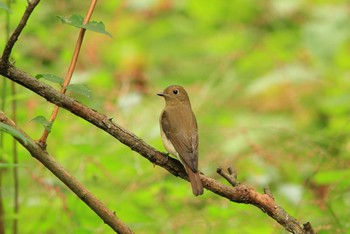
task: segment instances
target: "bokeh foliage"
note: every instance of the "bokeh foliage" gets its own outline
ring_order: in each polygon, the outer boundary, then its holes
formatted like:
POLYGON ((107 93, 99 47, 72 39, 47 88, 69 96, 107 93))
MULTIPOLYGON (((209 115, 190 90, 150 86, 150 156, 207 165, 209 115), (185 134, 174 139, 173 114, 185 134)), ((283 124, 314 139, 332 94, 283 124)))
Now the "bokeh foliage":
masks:
MULTIPOLYGON (((349 2, 344 0, 262 0, 213 1, 179 0, 122 0, 99 2, 92 20, 103 22, 113 38, 88 31, 73 81, 88 85, 93 93, 91 99, 72 93, 68 93, 87 105, 114 118, 115 122, 128 129, 159 150, 164 150, 159 136, 158 117, 164 104, 155 94, 170 84, 181 84, 188 90, 200 128, 200 168, 206 175, 219 179, 215 172, 217 166, 235 166, 239 180, 261 190, 269 185, 278 203, 301 222, 310 221, 319 233, 350 233, 349 141, 350 87, 350 31, 349 2)), ((198 199, 192 196, 189 184, 152 165, 122 144, 66 111, 62 110, 53 126, 47 149, 70 171, 138 233, 285 233, 281 227, 255 207, 231 203, 208 192, 198 199)), ((21 233, 112 233, 108 227, 52 175, 20 148, 20 212, 18 216, 21 233)), ((16 66, 34 76, 38 74, 54 74, 63 78, 68 67, 78 33, 77 29, 61 23, 57 16, 84 15, 89 4, 85 1, 43 2, 38 6, 14 49, 12 58, 16 66)), ((39 138, 44 127, 30 121, 37 116, 49 117, 53 106, 26 89, 19 88, 19 93, 14 97, 7 92, 5 112, 10 112, 9 102, 14 98, 19 102, 18 125, 28 131, 33 138, 39 138)), ((11 229, 13 191, 11 171, 11 138, 6 136, 1 159, 8 163, 3 168, 3 191, 7 228, 11 229)), ((26 1, 11 2, 11 30, 17 25, 25 7, 26 1)), ((5 20, 0 20, 0 32, 5 32, 5 20)), ((5 36, 1 36, 0 45, 4 48, 5 36)), ((5 18, 6 11, 0 9, 0 17, 5 18)))

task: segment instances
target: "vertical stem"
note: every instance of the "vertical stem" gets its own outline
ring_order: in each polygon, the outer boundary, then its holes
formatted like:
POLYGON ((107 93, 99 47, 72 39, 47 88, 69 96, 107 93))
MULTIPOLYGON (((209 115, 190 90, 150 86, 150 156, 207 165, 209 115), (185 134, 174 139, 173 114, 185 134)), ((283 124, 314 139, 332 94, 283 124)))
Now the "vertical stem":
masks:
MULTIPOLYGON (((3 188, 3 182, 2 184, 3 178, 3 170, 4 169, 0 168, 0 234, 5 234, 5 226, 4 221, 5 215, 3 203, 3 198, 2 194, 3 188)), ((3 79, 2 82, 1 96, 1 100, 0 109, 2 110, 6 109, 5 108, 7 89, 7 79, 3 79)), ((8 40, 10 36, 10 13, 6 11, 5 18, 5 40, 8 40)), ((3 140, 4 135, 3 131, 0 131, 0 163, 4 161, 3 157, 4 147, 4 138, 3 140)), ((7 0, 6 3, 9 8, 11 8, 11 0, 7 0)))
MULTIPOLYGON (((12 234, 17 234, 18 232, 18 217, 19 205, 18 201, 19 193, 19 189, 18 170, 18 166, 17 168, 18 163, 17 142, 14 138, 13 141, 13 163, 14 165, 13 170, 14 190, 14 209, 13 230, 12 234)), ((17 123, 17 102, 15 97, 16 95, 16 87, 15 82, 11 82, 12 94, 14 98, 13 97, 12 104, 12 111, 13 119, 14 123, 17 123)))
MULTIPOLYGON (((70 82, 74 71, 76 66, 76 65, 79 55, 84 37, 86 29, 82 28, 81 27, 80 31, 75 47, 72 59, 69 67, 64 81, 62 85, 61 92, 61 93, 65 93, 66 89, 70 82)), ((97 3, 97 0, 92 0, 90 6, 86 15, 83 22, 84 25, 88 23, 92 15, 94 9, 97 3)), ((42 136, 41 137, 38 142, 41 146, 41 147, 46 148, 48 135, 49 135, 49 131, 45 129, 42 136)), ((49 120, 51 124, 52 126, 58 114, 60 107, 56 105, 51 115, 49 120)))
MULTIPOLYGON (((4 220, 5 216, 3 202, 3 198, 2 193, 3 189, 2 184, 3 176, 3 170, 4 169, 0 168, 0 234, 4 234, 5 233, 5 229, 4 220)), ((2 79, 1 98, 1 100, 0 109, 3 110, 5 109, 6 97, 7 79, 2 79)), ((0 131, 0 163, 3 162, 4 162, 3 156, 4 148, 4 135, 3 131, 0 131)), ((7 20, 6 25, 9 24, 7 20)))
MULTIPOLYGON (((4 170, 0 168, 0 234, 5 234, 4 217, 4 209, 3 205, 2 188, 2 170, 4 170)), ((0 146, 0 149, 2 149, 2 146, 0 146)))

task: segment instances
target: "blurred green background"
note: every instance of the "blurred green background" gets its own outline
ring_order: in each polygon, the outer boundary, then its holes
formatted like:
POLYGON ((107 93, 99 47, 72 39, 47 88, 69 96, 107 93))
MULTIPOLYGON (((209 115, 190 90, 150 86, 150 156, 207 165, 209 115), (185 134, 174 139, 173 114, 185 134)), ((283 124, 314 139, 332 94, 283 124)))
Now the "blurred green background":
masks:
MULTIPOLYGON (((134 133, 158 150, 165 151, 160 140, 158 119, 165 102, 155 94, 171 84, 182 84, 189 93, 199 126, 200 148, 199 167, 206 175, 225 182, 216 173, 216 167, 234 166, 238 173, 238 180, 262 192, 264 186, 269 186, 278 204, 302 223, 309 221, 319 233, 350 233, 350 154, 349 118, 350 110, 350 2, 345 0, 234 0, 199 1, 191 0, 120 0, 99 2, 91 20, 103 22, 113 37, 87 31, 72 83, 87 84, 93 93, 91 99, 72 93, 67 94, 89 106, 113 118, 115 122, 134 133)), ((137 233, 287 233, 274 221, 254 206, 232 203, 207 191, 200 197, 193 197, 189 183, 175 177, 144 159, 116 140, 65 110, 61 110, 48 141, 48 151, 65 167, 137 233)), ((10 232, 13 218, 18 218, 20 233, 113 233, 110 229, 83 203, 21 147, 19 147, 20 211, 18 215, 13 214, 13 193, 11 136, 5 135, 1 158, 6 164, 1 168, 6 230, 10 232)), ((89 5, 89 1, 42 1, 37 7, 14 48, 12 59, 17 67, 32 75, 49 73, 64 77, 69 65, 79 30, 61 23, 56 16, 85 15, 89 5)), ((10 95, 10 82, 5 86, 1 80, 1 93, 6 89, 5 112, 10 115, 10 102, 15 98, 18 102, 18 125, 29 133, 36 140, 42 135, 43 127, 29 120, 38 116, 50 117, 53 105, 29 91, 19 86, 17 96, 10 95)), ((14 29, 25 9, 26 1, 11 2, 10 29, 14 29)), ((6 36, 6 11, 0 8, 0 47, 4 48, 6 36)))

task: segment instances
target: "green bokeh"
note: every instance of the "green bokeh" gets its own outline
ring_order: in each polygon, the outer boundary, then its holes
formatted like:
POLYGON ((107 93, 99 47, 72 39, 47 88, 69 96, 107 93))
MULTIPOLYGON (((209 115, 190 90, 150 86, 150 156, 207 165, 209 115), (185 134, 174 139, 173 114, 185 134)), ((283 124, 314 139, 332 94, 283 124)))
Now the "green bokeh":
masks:
MULTIPOLYGON (((104 23, 112 38, 95 32, 87 31, 72 83, 87 85, 93 94, 90 99, 72 91, 67 93, 81 102, 114 119, 116 123, 131 131, 157 149, 164 151, 159 135, 158 118, 164 104, 155 94, 171 84, 181 84, 188 90, 199 125, 200 151, 199 167, 206 175, 225 182, 216 173, 216 167, 234 166, 238 173, 238 179, 260 191, 269 186, 278 204, 302 223, 309 221, 319 233, 347 233, 350 229, 349 171, 350 55, 350 20, 347 1, 290 1, 269 0, 265 1, 185 1, 143 0, 99 2, 91 20, 104 23)), ((287 233, 275 221, 254 206, 232 203, 207 191, 200 197, 193 197, 189 184, 147 161, 116 140, 65 110, 60 110, 48 141, 48 151, 67 169, 137 233, 287 233)), ((18 216, 20 233, 113 233, 108 226, 49 172, 33 159, 23 148, 19 147, 20 209, 18 216)), ((42 2, 38 5, 14 48, 11 60, 30 75, 49 74, 65 77, 79 32, 77 28, 61 23, 57 16, 85 15, 89 2, 70 1, 42 2)), ((19 86, 17 96, 11 96, 8 82, 4 111, 10 115, 10 101, 15 98, 18 105, 18 125, 37 140, 44 128, 31 120, 38 116, 49 117, 53 108, 52 104, 19 86)), ((8 166, 2 172, 2 190, 4 202, 6 231, 10 233, 13 217, 13 190, 11 145, 13 140, 5 134, 1 158, 8 166)), ((11 3, 10 28, 15 29, 25 8, 26 1, 11 3)), ((0 9, 0 48, 5 46, 5 9, 0 9)), ((60 85, 43 80, 56 88, 60 85)))

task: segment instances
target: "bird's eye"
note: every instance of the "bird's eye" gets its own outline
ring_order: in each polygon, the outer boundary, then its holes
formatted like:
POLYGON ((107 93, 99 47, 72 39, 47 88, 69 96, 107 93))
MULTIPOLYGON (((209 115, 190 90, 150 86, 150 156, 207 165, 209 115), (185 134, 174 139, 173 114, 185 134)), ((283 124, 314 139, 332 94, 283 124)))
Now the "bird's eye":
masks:
POLYGON ((178 93, 178 90, 174 89, 176 90, 173 90, 173 93, 176 94, 178 93))

